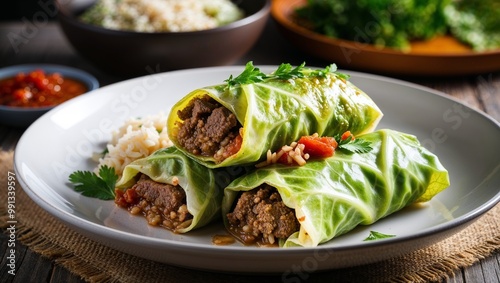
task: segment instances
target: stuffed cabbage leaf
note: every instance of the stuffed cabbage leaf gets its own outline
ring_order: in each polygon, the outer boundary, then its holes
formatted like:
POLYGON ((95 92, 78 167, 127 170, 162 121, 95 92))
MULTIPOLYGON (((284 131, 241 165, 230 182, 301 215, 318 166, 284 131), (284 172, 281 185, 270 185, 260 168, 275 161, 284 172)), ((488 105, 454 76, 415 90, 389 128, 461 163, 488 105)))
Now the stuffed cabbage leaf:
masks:
POLYGON ((369 132, 375 128, 382 116, 382 112, 368 95, 347 80, 347 76, 336 72, 336 67, 319 71, 300 66, 293 69, 287 64, 282 64, 278 69, 279 73, 263 74, 249 62, 243 73, 236 78, 227 80, 228 83, 194 90, 175 104, 170 113, 167 124, 170 138, 177 147, 206 166, 212 168, 256 163, 264 157, 268 149, 274 150, 303 136, 315 133, 330 136, 350 130, 354 135, 369 132))
POLYGON ((243 168, 234 168, 208 169, 188 157, 174 147, 170 147, 155 152, 149 156, 135 161, 126 166, 122 176, 116 185, 117 191, 115 202, 120 205, 129 209, 132 213, 138 210, 145 215, 148 220, 149 224, 163 226, 178 233, 185 233, 194 229, 204 226, 213 221, 220 218, 220 213, 223 188, 232 180, 244 173, 243 168))
POLYGON ((295 246, 313 247, 330 240, 353 229, 358 225, 369 225, 413 203, 427 201, 449 186, 448 173, 436 156, 421 146, 415 136, 391 130, 380 130, 356 137, 371 142, 372 150, 365 153, 353 153, 338 150, 331 158, 310 160, 304 166, 291 166, 275 164, 260 168, 233 181, 225 190, 222 210, 226 228, 234 235, 248 244, 252 241, 265 245, 275 241, 286 247, 295 246), (299 224, 294 231, 287 231, 285 226, 299 224), (290 211, 295 214, 296 223, 288 218, 290 211), (280 236, 284 231, 288 233, 286 237, 280 236), (273 193, 273 188, 279 195, 273 193))

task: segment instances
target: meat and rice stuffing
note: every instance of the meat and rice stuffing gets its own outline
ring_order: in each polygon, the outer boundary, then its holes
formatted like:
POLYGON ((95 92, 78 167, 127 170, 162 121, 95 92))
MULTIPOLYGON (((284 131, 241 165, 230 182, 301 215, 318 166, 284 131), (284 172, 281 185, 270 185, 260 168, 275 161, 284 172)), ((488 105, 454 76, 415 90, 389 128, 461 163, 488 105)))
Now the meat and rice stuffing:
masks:
POLYGON ((179 124, 179 130, 177 138, 180 145, 186 150, 195 155, 206 156, 212 156, 215 160, 219 162, 236 153, 240 149, 242 140, 241 136, 239 132, 242 126, 237 120, 235 115, 230 111, 212 98, 207 95, 194 98, 185 109, 178 111, 178 117, 183 121, 179 124))
POLYGON ((180 186, 161 183, 153 181, 146 174, 141 174, 137 183, 130 188, 125 190, 116 190, 115 203, 121 207, 128 209, 131 214, 141 214, 145 216, 149 224, 153 226, 161 226, 175 232, 179 229, 189 226, 191 223, 192 216, 187 209, 185 192, 180 186))
POLYGON ((300 225, 296 217, 294 210, 284 205, 280 195, 274 187, 264 185, 258 188, 240 194, 240 196, 233 211, 227 214, 229 226, 229 231, 236 237, 246 244, 271 245, 276 245, 279 239, 286 239, 295 232, 299 231, 300 225))

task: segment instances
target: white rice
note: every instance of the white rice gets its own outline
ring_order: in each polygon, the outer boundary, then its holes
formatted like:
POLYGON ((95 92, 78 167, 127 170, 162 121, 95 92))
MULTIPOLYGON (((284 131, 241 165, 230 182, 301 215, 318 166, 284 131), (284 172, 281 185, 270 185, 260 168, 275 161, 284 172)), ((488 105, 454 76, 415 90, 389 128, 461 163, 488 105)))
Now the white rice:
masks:
POLYGON ((168 137, 166 125, 167 116, 162 112, 156 115, 152 115, 141 118, 131 118, 124 123, 119 129, 112 133, 112 137, 107 146, 107 153, 102 157, 98 159, 99 163, 96 172, 103 164, 114 168, 117 174, 121 175, 125 166, 137 159, 149 156, 155 151, 159 149, 169 147, 173 145, 168 137))
MULTIPOLYGON (((297 142, 293 142, 289 145, 282 146, 280 150, 276 152, 272 152, 269 149, 266 154, 266 160, 262 161, 254 166, 258 168, 266 166, 277 163, 280 159, 286 152, 287 158, 286 163, 290 165, 295 164, 301 166, 305 165, 307 161, 310 157, 308 153, 304 153, 305 145, 297 142)), ((318 133, 315 133, 311 136, 318 137, 318 133)))
POLYGON ((244 14, 234 3, 229 0, 99 0, 82 18, 84 21, 102 26, 109 29, 124 30, 143 32, 178 32, 204 30, 214 28, 237 20, 242 18, 244 14))

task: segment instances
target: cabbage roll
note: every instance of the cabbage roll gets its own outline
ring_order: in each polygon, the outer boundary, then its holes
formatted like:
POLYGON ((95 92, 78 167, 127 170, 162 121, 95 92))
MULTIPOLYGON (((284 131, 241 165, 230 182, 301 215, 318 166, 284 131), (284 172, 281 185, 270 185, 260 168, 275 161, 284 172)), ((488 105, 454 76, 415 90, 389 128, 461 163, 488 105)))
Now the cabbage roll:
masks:
POLYGON ((337 72, 334 65, 321 70, 306 69, 303 64, 295 68, 283 63, 274 73, 265 74, 248 62, 244 72, 235 78, 231 77, 223 84, 197 89, 188 94, 174 105, 169 115, 167 123, 169 137, 177 147, 206 166, 212 168, 256 163, 264 157, 268 149, 274 150, 303 136, 315 133, 322 135, 333 135, 349 130, 355 135, 373 131, 382 116, 382 112, 368 95, 348 81, 348 76, 337 72))
POLYGON ((369 225, 413 203, 427 201, 449 186, 449 178, 448 173, 436 156, 421 146, 415 136, 391 130, 384 129, 356 137, 370 142, 372 149, 364 153, 355 153, 338 150, 330 158, 309 160, 302 166, 292 166, 276 163, 256 170, 233 181, 225 190, 222 210, 226 228, 244 243, 266 245, 279 243, 283 247, 298 246, 313 247, 330 240, 353 229, 358 225, 369 225))
POLYGON ((163 227, 178 233, 184 233, 206 225, 215 220, 220 219, 223 188, 232 180, 244 172, 243 168, 234 168, 208 169, 188 157, 174 147, 157 150, 152 155, 135 161, 126 166, 122 176, 116 185, 116 192, 115 203, 122 207, 127 209, 133 214, 144 215, 150 225, 163 227))

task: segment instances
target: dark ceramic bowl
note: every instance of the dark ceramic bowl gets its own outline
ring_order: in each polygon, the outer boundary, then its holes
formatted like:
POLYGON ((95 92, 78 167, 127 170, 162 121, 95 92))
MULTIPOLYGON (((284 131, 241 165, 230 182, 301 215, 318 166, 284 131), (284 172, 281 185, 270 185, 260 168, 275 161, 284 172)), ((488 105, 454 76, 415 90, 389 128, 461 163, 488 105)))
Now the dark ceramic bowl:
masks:
POLYGON ((90 6, 89 4, 82 6, 80 1, 68 1, 56 0, 59 21, 63 31, 69 41, 80 54, 101 69, 112 74, 130 76, 149 74, 161 71, 232 64, 248 52, 260 37, 270 13, 270 0, 233 0, 246 14, 245 18, 221 27, 207 30, 188 32, 158 32, 154 33, 121 31, 108 29, 84 23, 77 19, 77 15, 90 6))
MULTIPOLYGON (((19 73, 28 73, 35 70, 40 69, 48 73, 58 73, 67 78, 71 78, 81 82, 87 87, 87 93, 98 88, 99 84, 98 80, 93 76, 88 73, 81 70, 70 67, 50 64, 26 64, 24 65, 16 65, 7 67, 0 69, 0 80, 7 79, 13 77, 19 73)), ((16 127, 26 127, 28 126, 41 116, 56 106, 36 107, 15 107, 0 105, 0 124, 16 127)))

